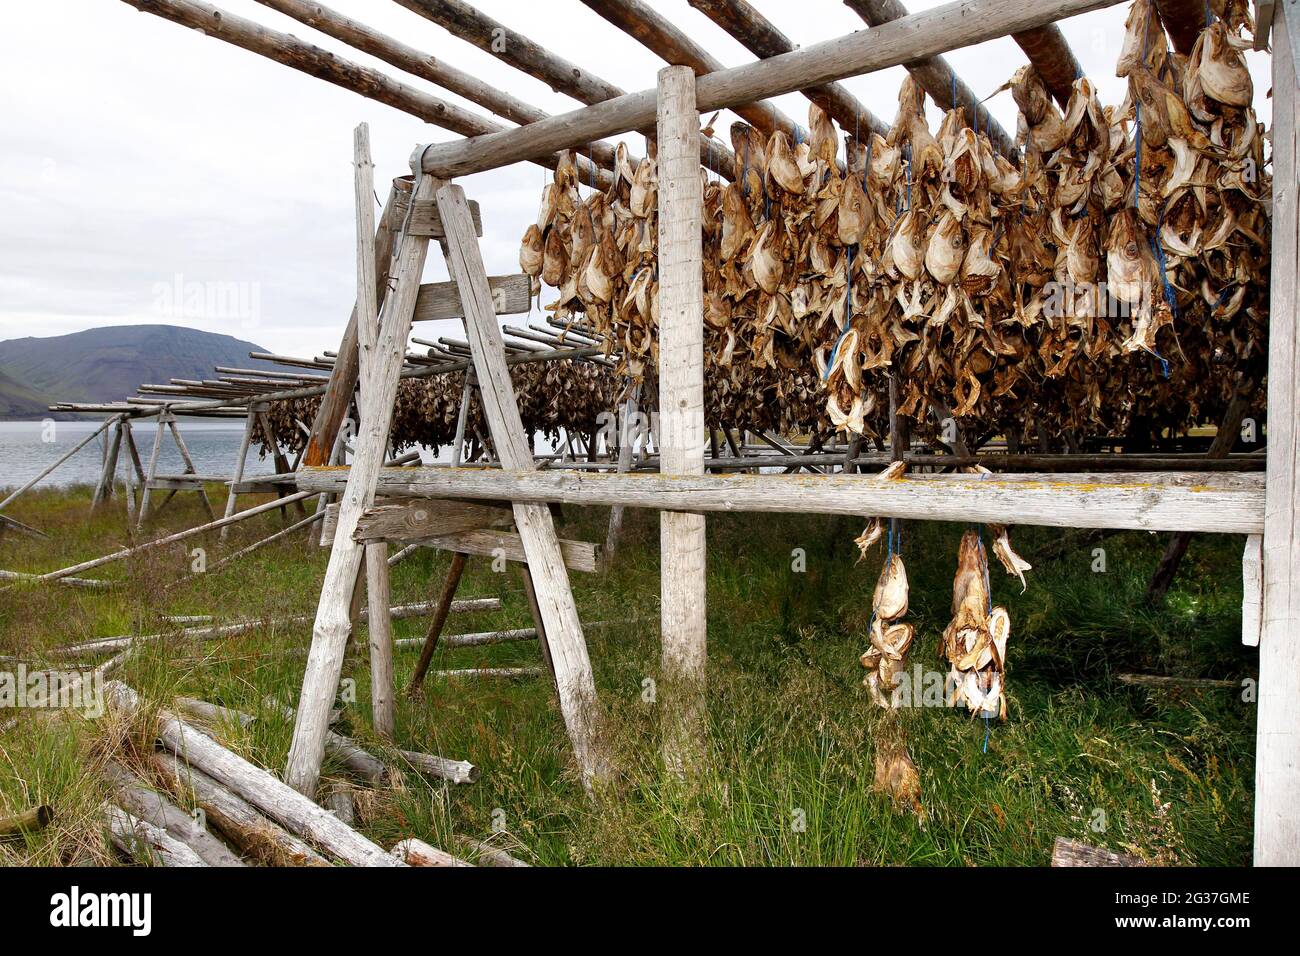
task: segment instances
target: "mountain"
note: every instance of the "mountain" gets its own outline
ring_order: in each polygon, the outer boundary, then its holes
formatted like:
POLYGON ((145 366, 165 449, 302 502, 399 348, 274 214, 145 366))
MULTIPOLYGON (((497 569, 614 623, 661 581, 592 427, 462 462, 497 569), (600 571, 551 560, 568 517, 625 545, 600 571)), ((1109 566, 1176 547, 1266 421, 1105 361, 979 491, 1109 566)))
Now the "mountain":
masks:
POLYGON ((0 342, 0 417, 28 417, 48 414, 46 406, 55 401, 89 402, 118 401, 134 394, 141 383, 166 383, 170 378, 212 379, 214 366, 279 369, 283 367, 249 359, 249 351, 266 351, 256 344, 226 335, 167 325, 138 325, 98 328, 61 336, 20 338, 0 342))

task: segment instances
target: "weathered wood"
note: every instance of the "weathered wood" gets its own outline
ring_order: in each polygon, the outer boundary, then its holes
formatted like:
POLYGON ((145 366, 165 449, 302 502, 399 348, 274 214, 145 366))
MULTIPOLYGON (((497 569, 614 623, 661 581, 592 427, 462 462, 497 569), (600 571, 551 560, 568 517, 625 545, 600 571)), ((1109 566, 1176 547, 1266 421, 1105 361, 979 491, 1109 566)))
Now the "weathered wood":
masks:
MULTIPOLYGON (((422 285, 417 300, 413 322, 436 321, 463 318, 460 295, 455 282, 441 282, 422 285)), ((488 278, 494 309, 497 315, 527 314, 531 307, 531 279, 525 274, 502 275, 488 278)))
MULTIPOLYGON (((1264 521, 1262 474, 1178 473, 1145 474, 1117 473, 1031 475, 910 475, 888 483, 875 482, 872 475, 748 475, 672 476, 640 473, 614 474, 463 468, 418 467, 383 470, 378 479, 383 494, 562 503, 597 506, 623 505, 661 510, 714 511, 861 515, 864 510, 886 517, 1080 528, 1123 528, 1154 531, 1183 530, 1240 534, 1261 533, 1264 521)), ((346 470, 306 468, 299 477, 299 487, 309 492, 335 490, 346 483, 346 470)))
POLYGON ((1013 34, 1013 38, 1023 51, 1051 94, 1062 108, 1066 106, 1072 94, 1074 81, 1084 75, 1082 68, 1075 57, 1059 27, 1053 23, 1042 27, 1013 34))
POLYGON ((1242 685, 1241 681, 1230 680, 1130 673, 1120 673, 1115 676, 1119 682, 1131 685, 1160 688, 1223 689, 1240 689, 1242 685))
POLYGON ((546 669, 542 667, 501 667, 497 668, 487 667, 483 668, 456 669, 435 671, 434 676, 441 679, 449 679, 453 680, 462 679, 474 680, 481 679, 497 679, 514 680, 527 679, 539 677, 546 673, 546 669))
MULTIPOLYGON (((1008 134, 982 104, 976 95, 958 76, 942 56, 934 55, 909 61, 904 64, 926 93, 945 111, 958 107, 964 107, 968 117, 984 132, 988 134, 996 149, 1017 162, 1019 154, 1013 137, 1008 134)), ((901 0, 845 0, 846 4, 874 29, 871 33, 891 22, 908 19, 908 12, 901 0)))
MULTIPOLYGON (((405 347, 428 246, 427 238, 402 236, 395 269, 396 286, 384 302, 376 354, 375 383, 362 427, 356 439, 357 451, 341 501, 337 527, 319 603, 290 752, 284 780, 301 793, 314 793, 323 754, 329 707, 336 691, 351 625, 346 605, 362 561, 363 546, 351 539, 361 514, 374 503, 375 479, 384 459, 405 347)), ((429 198, 436 187, 431 177, 421 176, 412 201, 429 198)))
MULTIPOLYGON (((234 514, 237 500, 235 486, 243 480, 243 474, 251 442, 252 435, 256 420, 255 409, 250 407, 249 413, 246 418, 245 426, 236 458, 234 472, 227 495, 224 512, 224 517, 228 519, 234 514)), ((221 527, 220 540, 225 541, 228 536, 228 524, 221 527)))
POLYGON ((0 510, 2 510, 28 490, 37 484, 97 437, 106 429, 112 425, 113 419, 107 419, 53 463, 27 482, 0 501, 0 510))
POLYGON ((178 797, 201 808, 208 820, 245 853, 259 862, 279 866, 328 866, 329 862, 302 840, 285 830, 250 804, 201 771, 185 763, 180 757, 168 752, 155 752, 149 755, 150 763, 178 797))
POLYGON ((48 805, 38 805, 20 813, 6 816, 0 816, 0 840, 28 833, 35 833, 47 827, 54 820, 54 809, 48 805))
POLYGON ((202 867, 207 865, 190 846, 176 838, 161 828, 134 816, 123 809, 112 804, 104 804, 103 811, 106 828, 110 839, 122 852, 135 859, 142 859, 153 865, 168 867, 202 867))
POLYGON ((503 867, 530 867, 530 864, 518 859, 505 851, 485 842, 461 835, 453 835, 453 841, 474 853, 480 866, 503 867))
POLYGON ((133 816, 163 830, 188 847, 207 865, 217 867, 241 867, 246 865, 243 860, 209 832, 201 822, 146 785, 139 777, 116 760, 111 758, 104 764, 104 772, 119 806, 133 816))
MULTIPOLYGON (((627 399, 622 409, 622 417, 618 423, 619 433, 619 449, 617 469, 618 473, 626 473, 631 469, 635 438, 633 427, 638 411, 639 385, 627 399)), ((621 538, 624 518, 624 509, 620 504, 611 507, 604 550, 604 559, 607 565, 612 562, 621 538)))
MULTIPOLYGON (((585 642, 550 511, 545 506, 515 503, 513 507, 516 524, 539 593, 548 644, 555 669, 560 707, 584 783, 607 776, 608 768, 596 745, 595 687, 585 642)), ((484 412, 499 459, 508 468, 523 470, 534 468, 533 452, 527 443, 504 355, 502 336, 492 304, 491 294, 462 188, 448 184, 437 191, 437 201, 448 236, 444 249, 450 275, 459 284, 484 412)), ((464 469, 452 469, 451 474, 460 475, 464 469)))
POLYGON ((396 858, 410 866, 421 867, 472 867, 473 865, 433 846, 423 841, 413 838, 409 838, 395 845, 390 852, 396 858))
MULTIPOLYGON (((527 563, 527 556, 521 536, 517 533, 484 529, 479 529, 432 536, 421 540, 424 545, 437 549, 516 562, 527 563)), ((600 567, 601 557, 600 546, 593 543, 569 539, 558 539, 561 557, 567 569, 594 574, 600 567)))
MULTIPOLYGON (((340 760, 347 769, 373 784, 381 785, 387 782, 389 778, 388 769, 382 761, 363 748, 353 739, 329 730, 325 736, 325 751, 340 760)), ((281 704, 273 698, 268 697, 263 700, 263 705, 270 710, 278 712, 288 721, 294 721, 296 717, 294 708, 281 704)))
POLYGON ((1295 52, 1300 28, 1300 7, 1290 1, 1276 6, 1273 22, 1273 205, 1269 335, 1267 476, 1266 511, 1263 532, 1263 626, 1259 646, 1259 690, 1257 718, 1254 861, 1258 865, 1300 865, 1300 740, 1300 558, 1300 338, 1300 285, 1300 213, 1297 154, 1300 150, 1300 95, 1295 52))
POLYGON ((443 501, 424 499, 406 499, 396 501, 388 500, 366 511, 359 520, 353 538, 358 541, 392 540, 399 541, 417 541, 461 531, 474 530, 511 521, 511 511, 507 508, 453 501, 443 501))
POLYGON ((423 641, 421 654, 406 690, 408 697, 419 694, 455 595, 461 581, 467 558, 464 552, 455 552, 452 556, 450 565, 423 641))
POLYGON ((1051 867, 1122 867, 1145 866, 1145 862, 1136 857, 1090 846, 1079 841, 1058 836, 1054 843, 1051 863, 1051 867))
POLYGON ((1242 645, 1255 647, 1259 645, 1263 613, 1263 535, 1248 535, 1244 547, 1242 561, 1243 593, 1242 622, 1242 645))
MULTIPOLYGON (((166 417, 168 426, 174 442, 184 462, 187 473, 197 474, 197 470, 174 415, 168 413, 166 417)), ((201 485, 195 490, 210 520, 215 520, 216 516, 205 489, 201 485)))
POLYGON ((181 696, 175 699, 175 705, 183 713, 211 724, 229 723, 248 728, 257 719, 251 715, 195 698, 181 696))
MULTIPOLYGON (((702 13, 740 42, 759 58, 768 58, 793 51, 797 46, 747 0, 688 0, 691 6, 702 13)), ((801 91, 804 95, 817 104, 839 123, 843 133, 867 142, 873 133, 887 135, 891 126, 875 115, 838 81, 801 91)))
MULTIPOLYGON (((449 635, 439 637, 438 646, 449 648, 475 647, 499 643, 528 640, 535 640, 538 636, 537 627, 523 628, 449 635)), ((424 642, 423 638, 412 638, 395 640, 396 648, 422 647, 424 642)), ((594 625, 585 625, 589 628, 594 625)))
MULTIPOLYGON (((666 476, 703 476, 706 444, 703 397, 703 279, 701 269, 702 184, 690 151, 691 136, 698 124, 695 96, 696 77, 689 67, 673 66, 659 71, 658 143, 659 153, 658 214, 659 288, 659 435, 661 469, 666 476)), ((705 581, 706 523, 702 514, 666 510, 660 515, 662 676, 664 703, 662 710, 663 759, 670 772, 683 774, 702 758, 704 743, 707 600, 705 581)))
MULTIPOLYGON (((407 228, 410 235, 444 239, 445 234, 440 215, 433 201, 421 201, 414 204, 407 228)), ((483 233, 480 208, 478 202, 470 201, 469 206, 476 236, 482 237, 483 233)))
MULTIPOLYGON (((293 524, 274 533, 258 541, 244 547, 208 566, 203 574, 211 574, 247 555, 267 545, 283 539, 303 528, 307 527, 324 518, 325 512, 315 512, 293 524)), ((166 584, 163 588, 167 589, 184 582, 195 576, 198 572, 192 572, 189 575, 166 584)))
MULTIPOLYGON (((698 77, 696 107, 701 113, 791 92, 850 76, 873 72, 1044 25, 1063 18, 1114 5, 1120 0, 1039 0, 1033 4, 1017 4, 996 0, 961 0, 848 36, 804 47, 787 54, 698 77)), ((421 168, 445 176, 462 175, 503 166, 585 142, 647 127, 655 120, 656 93, 652 88, 512 130, 418 149, 414 155, 421 168)))
MULTIPOLYGON (((722 63, 650 4, 641 0, 581 0, 584 4, 610 23, 622 30, 659 56, 668 64, 687 66, 698 76, 724 69, 722 63)), ((780 129, 793 139, 799 135, 801 126, 770 102, 753 102, 735 105, 734 112, 767 136, 780 129)), ((688 151, 694 142, 698 121, 688 140, 688 151)))
POLYGON ((395 728, 395 704, 393 662, 393 636, 389 608, 391 592, 390 588, 387 544, 381 541, 366 544, 365 555, 367 584, 369 653, 371 676, 372 728, 379 739, 392 740, 395 728))
POLYGON ((117 462, 122 440, 121 426, 124 419, 119 415, 114 423, 111 441, 109 441, 101 472, 101 476, 94 493, 90 510, 93 515, 106 499, 112 497, 117 462))
POLYGON ((476 782, 480 775, 479 769, 468 761, 450 759, 438 756, 399 749, 401 756, 420 772, 459 784, 476 782))
POLYGON ((41 575, 36 580, 47 582, 74 575, 79 572, 123 559, 130 556, 187 539, 196 535, 242 521, 290 503, 310 497, 313 492, 302 491, 279 500, 265 503, 221 519, 131 547, 125 548, 107 555, 41 575))
MULTIPOLYGON (((211 738, 169 713, 159 712, 157 720, 158 738, 164 747, 276 820, 292 832, 309 840, 349 864, 369 866, 391 866, 394 862, 379 847, 339 821, 331 814, 269 773, 223 747, 211 738)), ((131 688, 117 680, 105 684, 105 695, 115 709, 132 716, 138 715, 140 699, 131 688)))
MULTIPOLYGON (((549 114, 518 99, 510 93, 339 13, 319 3, 306 0, 258 0, 263 4, 411 74, 443 87, 515 123, 524 124, 546 118, 549 114)), ((602 143, 593 145, 595 160, 608 169, 614 169, 615 154, 612 145, 602 143)), ((589 172, 584 172, 583 181, 592 181, 589 172)), ((578 157, 579 166, 586 165, 586 159, 578 157)), ((474 213, 477 223, 478 213, 475 205, 474 213)))

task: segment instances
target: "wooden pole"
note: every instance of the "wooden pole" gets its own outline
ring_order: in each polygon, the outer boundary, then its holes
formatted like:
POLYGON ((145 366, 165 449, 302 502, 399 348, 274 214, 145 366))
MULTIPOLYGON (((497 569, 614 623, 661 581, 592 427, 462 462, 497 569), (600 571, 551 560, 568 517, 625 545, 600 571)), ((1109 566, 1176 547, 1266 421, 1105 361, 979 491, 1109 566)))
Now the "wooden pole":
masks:
POLYGON ((112 496, 117 462, 121 444, 122 436, 120 428, 123 416, 118 415, 114 422, 112 437, 108 443, 100 479, 93 496, 90 512, 94 513, 106 499, 112 496))
MULTIPOLYGON (((191 456, 174 415, 167 412, 167 424, 173 439, 185 465, 187 474, 199 474, 191 456)), ((210 520, 215 520, 216 516, 206 491, 200 484, 196 492, 208 515, 210 520)))
MULTIPOLYGON (((639 385, 624 403, 622 420, 618 424, 620 438, 617 470, 620 474, 630 471, 634 449, 635 433, 632 427, 638 413, 638 401, 639 385)), ((624 508, 620 505, 616 505, 611 508, 604 551, 604 559, 607 567, 612 563, 620 541, 624 517, 624 508)))
MULTIPOLYGON (((537 591, 551 657, 554 662, 560 708, 585 785, 607 778, 609 769, 597 743, 596 691, 585 641, 550 510, 539 504, 515 503, 512 510, 537 591)), ((531 473, 536 468, 532 449, 527 442, 504 353, 503 339, 464 192, 459 186, 447 185, 437 191, 437 203, 448 238, 444 247, 449 272, 458 285, 484 411, 496 453, 504 468, 531 473)), ((699 163, 692 163, 697 177, 699 163)), ((453 469, 454 476, 466 469, 453 469)))
MULTIPOLYGON (((242 482, 245 465, 250 446, 252 434, 256 418, 255 410, 250 407, 245 423, 245 427, 235 462, 235 467, 225 504, 224 517, 230 518, 235 512, 237 494, 236 489, 237 485, 242 482)), ((221 528, 220 540, 225 541, 228 535, 228 525, 221 528)))
MULTIPOLYGON (((805 47, 784 55, 704 75, 697 81, 697 111, 706 112, 792 92, 848 76, 873 72, 930 57, 952 49, 977 44, 1075 15, 1115 5, 1121 0, 1039 0, 1032 4, 1008 3, 1004 0, 957 0, 946 5, 874 28, 805 47)), ((416 149, 415 157, 423 170, 445 177, 465 175, 552 153, 556 150, 650 126, 656 115, 656 91, 652 89, 628 94, 603 103, 510 130, 416 149)))
POLYGON ((460 552, 453 552, 451 562, 425 636, 421 653, 406 691, 407 697, 413 697, 419 694, 457 590, 467 561, 467 556, 460 552))
MULTIPOLYGON (((363 512, 374 504, 376 478, 384 460, 402 364, 428 248, 428 238, 402 234, 395 269, 395 287, 385 300, 376 344, 375 379, 370 406, 356 440, 356 451, 340 506, 336 530, 313 629, 313 641, 306 668, 285 775, 286 783, 302 794, 313 794, 318 782, 330 707, 336 692, 351 625, 348 613, 349 597, 360 570, 364 548, 351 537, 363 512)), ((434 195, 435 180, 421 175, 412 199, 425 201, 434 195)))
POLYGON ((1300 731, 1300 425, 1296 422, 1300 406, 1300 285, 1300 205, 1297 201, 1298 155, 1300 151, 1300 96, 1296 52, 1300 45, 1300 8, 1292 1, 1276 5, 1273 24, 1273 154, 1274 182, 1268 383, 1267 489, 1263 547, 1264 575, 1263 623, 1259 646, 1259 691, 1257 721, 1254 861, 1258 865, 1300 865, 1300 731))
POLYGON ((8 838, 25 833, 36 832, 45 828, 54 820, 54 809, 48 805, 39 805, 17 814, 0 818, 0 839, 8 838))
POLYGON ((51 473, 99 435, 112 424, 113 418, 105 420, 97 429, 87 435, 70 450, 28 482, 7 496, 0 504, 0 511, 51 473))
MULTIPOLYGON (((793 51, 797 46, 747 0, 688 0, 691 6, 702 13, 735 38, 759 58, 768 58, 793 51)), ((844 134, 866 141, 874 133, 887 136, 891 125, 876 116, 838 81, 801 91, 838 122, 844 134)))
POLYGON ((247 865, 201 824, 162 795, 152 790, 139 777, 116 760, 111 758, 105 764, 104 773, 114 793, 114 798, 122 808, 134 816, 156 826, 190 848, 206 865, 221 867, 242 867, 247 865))
POLYGON ((174 837, 165 830, 147 821, 139 819, 116 805, 105 803, 103 810, 106 827, 112 843, 124 853, 132 857, 142 857, 151 864, 167 867, 202 867, 207 865, 190 846, 174 837))
MULTIPOLYGON (((658 74, 659 217, 659 438, 662 472, 668 476, 704 474, 703 354, 702 186, 689 145, 699 119, 695 103, 696 76, 689 67, 673 66, 658 74)), ((660 514, 663 711, 663 756, 669 772, 683 774, 703 755, 705 730, 705 676, 707 621, 705 518, 699 513, 666 510, 660 514)))

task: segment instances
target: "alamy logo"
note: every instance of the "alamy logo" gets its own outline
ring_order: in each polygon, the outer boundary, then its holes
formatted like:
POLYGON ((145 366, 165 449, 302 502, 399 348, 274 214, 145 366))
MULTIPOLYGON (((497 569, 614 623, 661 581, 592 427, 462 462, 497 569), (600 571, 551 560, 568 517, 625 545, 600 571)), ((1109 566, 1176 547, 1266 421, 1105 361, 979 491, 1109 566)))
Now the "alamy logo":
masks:
POLYGON ((71 709, 81 711, 87 718, 96 719, 104 714, 103 676, 97 671, 28 670, 25 664, 19 663, 13 671, 0 671, 0 709, 71 709))
POLYGON ((81 893, 78 886, 73 885, 69 893, 59 893, 51 896, 50 926, 64 928, 87 927, 130 927, 135 937, 149 936, 151 931, 152 898, 150 893, 81 893))

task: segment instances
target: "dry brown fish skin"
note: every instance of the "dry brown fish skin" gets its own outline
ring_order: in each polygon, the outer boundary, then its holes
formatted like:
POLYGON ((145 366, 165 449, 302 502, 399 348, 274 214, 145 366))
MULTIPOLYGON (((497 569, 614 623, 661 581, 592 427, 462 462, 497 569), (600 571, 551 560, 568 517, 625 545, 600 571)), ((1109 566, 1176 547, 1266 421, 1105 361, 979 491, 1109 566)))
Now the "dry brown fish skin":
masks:
POLYGON ((926 815, 921 799, 921 787, 919 774, 906 747, 900 744, 884 745, 877 746, 873 790, 889 797, 897 808, 910 810, 924 823, 926 815))

